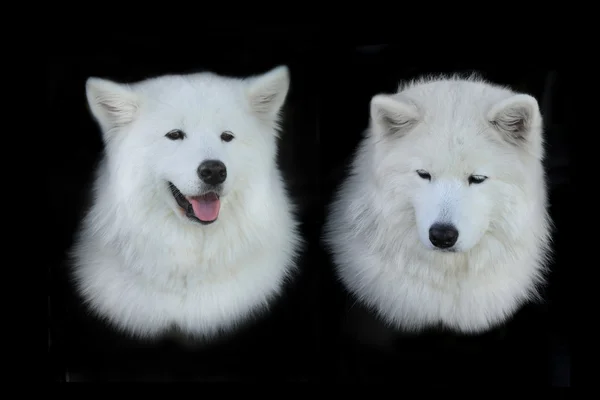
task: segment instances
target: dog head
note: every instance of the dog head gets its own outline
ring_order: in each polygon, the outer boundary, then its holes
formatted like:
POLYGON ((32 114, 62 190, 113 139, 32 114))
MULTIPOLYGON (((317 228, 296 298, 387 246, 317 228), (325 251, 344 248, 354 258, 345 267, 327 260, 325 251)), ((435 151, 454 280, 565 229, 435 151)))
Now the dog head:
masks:
POLYGON ((394 95, 376 95, 371 102, 372 138, 377 151, 374 160, 375 174, 387 202, 413 217, 420 241, 427 249, 460 253, 475 247, 486 233, 501 230, 509 231, 518 226, 519 220, 524 220, 529 207, 526 199, 528 190, 539 177, 531 166, 535 163, 539 164, 543 155, 541 117, 537 101, 529 95, 519 94, 481 82, 466 80, 436 80, 413 85, 394 95))
POLYGON ((201 73, 186 75, 167 75, 128 85, 93 77, 88 79, 86 86, 87 99, 91 112, 100 126, 107 150, 106 154, 114 179, 112 183, 123 201, 154 203, 157 198, 171 206, 183 220, 209 224, 215 222, 221 211, 221 199, 236 191, 266 177, 276 154, 275 143, 279 120, 279 113, 288 92, 289 74, 287 67, 280 66, 264 74, 244 79, 225 77, 210 73, 201 73))

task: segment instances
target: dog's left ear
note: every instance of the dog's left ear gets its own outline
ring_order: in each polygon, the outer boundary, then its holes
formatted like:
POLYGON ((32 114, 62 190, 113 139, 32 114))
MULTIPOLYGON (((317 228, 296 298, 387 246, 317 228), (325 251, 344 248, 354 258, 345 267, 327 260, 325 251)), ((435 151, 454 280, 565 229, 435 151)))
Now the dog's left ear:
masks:
POLYGON ((504 140, 514 145, 528 150, 538 157, 542 157, 542 118, 537 100, 532 96, 524 94, 516 94, 493 105, 488 112, 487 117, 489 122, 502 136, 504 140))
POLYGON ((100 126, 105 140, 108 141, 115 135, 117 131, 133 122, 138 112, 139 106, 139 99, 126 85, 117 83, 112 81, 95 77, 90 77, 86 82, 86 95, 89 107, 92 114, 100 126))
POLYGON ((279 66, 259 76, 253 77, 248 80, 247 94, 251 109, 260 118, 270 123, 277 122, 280 110, 284 103, 290 86, 290 78, 289 69, 285 66, 279 66))
POLYGON ((385 136, 401 137, 406 135, 421 121, 421 116, 418 109, 412 104, 406 101, 388 95, 378 94, 371 99, 370 108, 370 114, 372 122, 372 131, 376 137, 387 137, 385 136))

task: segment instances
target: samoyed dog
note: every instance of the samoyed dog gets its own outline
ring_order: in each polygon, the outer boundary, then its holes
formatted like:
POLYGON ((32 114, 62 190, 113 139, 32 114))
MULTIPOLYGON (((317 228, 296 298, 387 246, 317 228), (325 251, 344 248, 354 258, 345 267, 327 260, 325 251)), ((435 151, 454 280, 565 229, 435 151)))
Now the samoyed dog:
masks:
POLYGON ((296 269, 295 261, 302 243, 293 206, 285 188, 276 160, 280 115, 289 87, 289 71, 284 65, 265 73, 243 79, 208 73, 162 76, 127 85, 91 77, 85 85, 89 107, 102 132, 105 148, 95 181, 92 204, 82 223, 72 250, 74 280, 79 293, 91 310, 118 330, 137 338, 152 339, 171 333, 193 338, 210 338, 221 332, 228 332, 257 312, 264 311, 296 269))
POLYGON ((551 223, 547 210, 547 189, 542 161, 544 156, 543 123, 537 101, 533 97, 491 84, 476 77, 462 79, 455 76, 423 79, 403 86, 394 95, 380 94, 373 97, 370 104, 370 124, 352 161, 350 173, 334 196, 324 229, 324 242, 331 251, 340 280, 357 299, 372 309, 391 326, 413 333, 430 328, 470 334, 480 333, 506 322, 524 302, 539 299, 539 286, 544 283, 546 266, 548 261, 551 223))

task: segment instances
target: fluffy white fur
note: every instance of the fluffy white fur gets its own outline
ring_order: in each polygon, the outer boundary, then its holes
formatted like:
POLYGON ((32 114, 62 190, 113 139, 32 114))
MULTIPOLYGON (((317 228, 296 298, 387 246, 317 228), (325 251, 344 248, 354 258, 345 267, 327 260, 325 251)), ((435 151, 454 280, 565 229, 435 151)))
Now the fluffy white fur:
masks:
POLYGON ((205 73, 163 76, 127 85, 97 78, 88 78, 86 92, 91 112, 101 128, 105 144, 105 155, 99 167, 94 188, 93 206, 85 218, 73 249, 74 275, 78 290, 92 310, 122 331, 140 338, 155 338, 175 328, 187 335, 206 338, 230 330, 256 312, 265 309, 295 268, 294 261, 301 245, 293 209, 276 163, 279 115, 289 89, 289 73, 287 67, 281 66, 259 76, 240 79, 205 73), (172 182, 186 196, 196 195, 202 186, 197 173, 198 164, 207 159, 221 160, 227 168, 219 218, 211 225, 202 225, 187 218, 169 190, 167 182, 172 182), (181 129, 187 136, 182 140, 169 140, 164 134, 174 129, 181 129), (220 134, 228 130, 235 136, 231 142, 221 141, 220 134))
POLYGON ((416 332, 429 327, 440 327, 466 333, 478 333, 503 323, 526 301, 539 298, 538 286, 543 283, 549 251, 551 221, 547 213, 547 192, 542 161, 544 154, 542 117, 535 98, 473 78, 448 77, 426 79, 409 83, 392 95, 378 94, 371 99, 371 123, 354 157, 350 173, 333 199, 324 232, 324 240, 332 252, 340 279, 357 298, 375 310, 388 323, 403 330, 416 332), (433 247, 428 231, 434 223, 453 224, 459 232, 458 240, 450 252, 433 247), (468 182, 473 174, 477 180, 487 176, 484 182, 468 182))

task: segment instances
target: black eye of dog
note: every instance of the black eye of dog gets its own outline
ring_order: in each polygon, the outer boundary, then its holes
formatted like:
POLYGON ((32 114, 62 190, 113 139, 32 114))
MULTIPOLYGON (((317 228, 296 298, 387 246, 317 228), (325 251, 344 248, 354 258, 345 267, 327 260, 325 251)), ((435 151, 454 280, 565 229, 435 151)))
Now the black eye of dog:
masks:
POLYGON ((221 137, 221 141, 222 140, 225 142, 230 142, 234 137, 232 133, 228 131, 226 131, 222 133, 220 137, 221 137))
POLYGON ((430 181, 431 180, 431 176, 427 171, 423 170, 417 170, 416 172, 421 178, 426 179, 430 181))
POLYGON ((184 132, 183 132, 180 130, 176 129, 169 132, 165 135, 168 139, 173 140, 180 140, 184 138, 185 136, 184 132))
POLYGON ((468 179, 469 184, 479 184, 483 182, 487 179, 487 177, 482 175, 470 175, 468 179))

